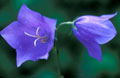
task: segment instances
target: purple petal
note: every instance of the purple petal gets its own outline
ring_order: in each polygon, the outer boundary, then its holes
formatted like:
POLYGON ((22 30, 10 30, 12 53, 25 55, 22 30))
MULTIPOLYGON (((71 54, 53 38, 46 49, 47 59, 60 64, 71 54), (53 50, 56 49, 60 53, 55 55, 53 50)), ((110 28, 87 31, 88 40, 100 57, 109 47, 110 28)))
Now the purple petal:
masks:
POLYGON ((56 28, 56 24, 57 20, 56 19, 52 19, 44 16, 45 17, 43 17, 45 21, 50 27, 53 32, 56 28))
POLYGON ((104 15, 100 16, 102 18, 107 20, 112 18, 117 15, 117 12, 113 13, 115 14, 104 15))
POLYGON ((86 33, 85 32, 81 30, 81 32, 79 32, 75 29, 73 27, 73 31, 76 37, 87 49, 90 56, 100 61, 102 60, 101 48, 100 47, 98 43, 96 43, 96 42, 85 35, 86 33))
POLYGON ((100 35, 94 39, 100 44, 104 44, 108 42, 114 38, 116 36, 117 32, 113 25, 111 21, 106 21, 102 23, 105 25, 109 27, 107 29, 103 29, 103 32, 99 32, 102 34, 100 35))
MULTIPOLYGON (((27 55, 21 54, 24 53, 23 51, 17 50, 17 67, 20 67, 24 62, 29 60, 37 61, 38 59, 48 59, 49 54, 47 53, 44 55, 40 57, 37 57, 37 59, 32 59, 31 56, 26 56, 27 55), (22 53, 21 52, 22 52, 22 53)), ((35 57, 36 58, 36 57, 35 57)))
POLYGON ((47 17, 43 16, 45 17, 43 17, 45 21, 48 25, 50 29, 48 30, 51 30, 51 45, 49 46, 50 50, 52 46, 53 47, 54 42, 55 32, 57 20, 53 19, 51 19, 47 17))
POLYGON ((93 16, 86 16, 79 18, 79 20, 76 20, 75 25, 77 27, 78 31, 84 30, 88 32, 89 33, 85 33, 88 34, 88 37, 90 34, 91 38, 92 39, 96 40, 96 42, 100 44, 104 44, 108 42, 115 37, 116 33, 116 31, 111 21, 107 20, 105 20, 99 17, 100 18, 93 16))
POLYGON ((29 60, 37 61, 39 59, 48 59, 49 54, 48 54, 50 50, 49 49, 49 45, 52 45, 50 43, 44 44, 38 43, 39 46, 35 47, 34 48, 34 44, 33 46, 31 42, 28 47, 28 45, 24 46, 20 49, 17 49, 17 65, 18 67, 21 66, 22 63, 29 60), (24 47, 24 48, 23 49, 23 47, 24 47))
POLYGON ((24 33, 19 33, 19 27, 21 30, 22 26, 22 25, 16 21, 14 22, 13 22, 4 29, 1 31, 1 35, 8 43, 11 47, 16 48, 20 46, 20 43, 17 41, 21 39, 17 37, 19 37, 19 36, 23 34, 24 33))
POLYGON ((76 22, 79 24, 90 21, 96 22, 100 22, 111 19, 112 18, 116 16, 117 14, 117 12, 113 13, 115 14, 110 14, 98 16, 90 15, 86 15, 78 17, 75 21, 76 22))
POLYGON ((36 26, 42 23, 40 20, 42 20, 42 18, 41 14, 31 10, 24 4, 23 4, 19 12, 18 17, 18 21, 24 24, 29 26, 32 25, 36 26))

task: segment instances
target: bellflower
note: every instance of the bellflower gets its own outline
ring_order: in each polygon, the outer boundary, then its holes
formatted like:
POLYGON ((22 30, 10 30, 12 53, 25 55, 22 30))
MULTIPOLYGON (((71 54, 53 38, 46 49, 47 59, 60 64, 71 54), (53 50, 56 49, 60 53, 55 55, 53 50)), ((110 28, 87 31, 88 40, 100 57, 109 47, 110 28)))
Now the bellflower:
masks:
POLYGON ((32 60, 35 61, 39 59, 48 59, 49 53, 53 46, 54 42, 55 31, 56 25, 56 21, 57 20, 53 19, 43 16, 40 14, 36 12, 31 10, 24 4, 23 4, 19 12, 18 16, 17 21, 15 21, 10 24, 4 29, 1 32, 2 37, 3 37, 12 48, 16 49, 17 57, 17 65, 18 67, 23 63, 28 60, 32 60))
POLYGON ((104 44, 108 42, 114 38, 116 34, 117 33, 115 28, 114 27, 114 26, 110 20, 109 19, 115 16, 117 13, 113 14, 107 15, 98 16, 94 16, 90 15, 82 16, 76 19, 74 22, 73 30, 74 34, 79 41, 86 47, 90 56, 100 61, 102 60, 102 55, 101 51, 100 44, 104 44))

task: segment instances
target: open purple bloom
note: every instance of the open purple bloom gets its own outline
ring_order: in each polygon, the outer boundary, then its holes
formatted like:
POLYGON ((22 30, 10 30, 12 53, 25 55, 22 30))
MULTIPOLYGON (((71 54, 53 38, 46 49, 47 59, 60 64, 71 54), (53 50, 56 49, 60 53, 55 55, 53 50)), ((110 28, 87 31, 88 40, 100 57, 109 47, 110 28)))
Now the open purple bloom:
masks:
POLYGON ((88 52, 91 57, 95 58, 100 61, 102 60, 102 55, 101 51, 100 44, 104 44, 106 43, 115 37, 116 33, 117 33, 112 23, 109 19, 115 16, 117 13, 113 14, 107 15, 98 16, 94 16, 90 15, 82 16, 76 19, 74 23, 73 31, 78 40, 87 48, 88 52))
POLYGON ((48 57, 49 53, 53 46, 54 42, 55 31, 56 25, 56 20, 54 19, 48 18, 36 12, 31 10, 24 4, 21 8, 18 15, 18 20, 13 22, 4 29, 1 32, 2 37, 5 39, 12 48, 16 49, 17 55, 17 65, 18 67, 24 62, 28 60, 32 60, 35 61, 39 59, 48 59, 48 57))

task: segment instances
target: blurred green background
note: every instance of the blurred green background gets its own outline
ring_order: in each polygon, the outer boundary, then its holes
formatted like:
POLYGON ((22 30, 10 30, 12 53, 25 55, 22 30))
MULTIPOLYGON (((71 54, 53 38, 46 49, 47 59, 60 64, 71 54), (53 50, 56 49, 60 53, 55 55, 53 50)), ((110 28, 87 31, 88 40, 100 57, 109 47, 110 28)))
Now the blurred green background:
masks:
MULTIPOLYGON (((78 17, 78 16, 87 15, 94 15, 111 14, 116 12, 116 10, 119 14, 115 17, 111 19, 118 33, 116 37, 108 43, 103 45, 101 45, 102 51, 102 62, 100 62, 90 57, 86 49, 75 37, 72 32, 71 27, 72 26, 66 25, 65 25, 60 28, 58 36, 59 40, 60 57, 61 67, 61 73, 64 77, 65 78, 120 78, 120 12, 120 0, 0 0, 0 31, 4 28, 9 24, 15 20, 17 20, 17 15, 20 8, 23 3, 27 4, 27 6, 31 9, 40 13, 45 16, 52 18, 54 18, 58 20, 58 24, 64 21, 71 21, 78 17)), ((54 48, 50 53, 50 55, 48 60, 39 60, 35 62, 31 61, 28 61, 24 63, 21 67, 17 68, 16 63, 16 54, 15 50, 11 48, 1 36, 0 37, 0 78, 57 78, 57 73, 56 58, 54 55, 54 48)))

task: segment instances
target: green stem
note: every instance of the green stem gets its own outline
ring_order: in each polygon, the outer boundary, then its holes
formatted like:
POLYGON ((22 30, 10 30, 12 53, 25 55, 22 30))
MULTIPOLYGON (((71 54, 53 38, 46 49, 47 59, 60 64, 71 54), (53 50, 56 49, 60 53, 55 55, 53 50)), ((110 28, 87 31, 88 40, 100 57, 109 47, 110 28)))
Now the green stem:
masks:
POLYGON ((56 39, 56 50, 57 62, 57 66, 58 78, 61 78, 60 65, 60 59, 59 55, 60 57, 59 50, 58 39, 56 39))
POLYGON ((58 31, 62 25, 67 24, 73 24, 73 22, 69 21, 68 22, 64 22, 58 25, 57 29, 56 30, 56 50, 57 62, 57 66, 58 70, 57 68, 58 76, 58 78, 65 78, 61 75, 60 68, 60 57, 58 56, 60 56, 59 52, 59 48, 58 37, 58 31))
POLYGON ((67 24, 73 24, 73 21, 69 21, 67 22, 63 22, 59 24, 56 30, 57 32, 59 30, 62 25, 67 24))

